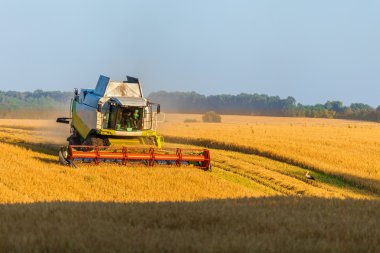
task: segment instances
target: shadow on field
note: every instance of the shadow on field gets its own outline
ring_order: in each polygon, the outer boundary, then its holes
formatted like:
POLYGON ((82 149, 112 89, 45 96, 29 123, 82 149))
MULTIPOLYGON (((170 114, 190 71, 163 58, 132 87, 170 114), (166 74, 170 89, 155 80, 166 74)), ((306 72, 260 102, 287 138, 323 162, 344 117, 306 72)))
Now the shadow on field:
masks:
POLYGON ((6 140, 2 139, 1 141, 8 144, 13 145, 24 148, 29 149, 35 152, 42 153, 50 155, 58 155, 58 152, 60 148, 62 145, 56 144, 40 143, 36 142, 36 143, 31 142, 27 142, 23 140, 6 140))
POLYGON ((0 216, 3 220, 0 224, 0 252, 171 252, 175 251, 182 252, 346 252, 380 252, 380 228, 378 224, 380 217, 380 201, 327 199, 286 197, 273 197, 268 198, 225 200, 208 200, 196 202, 126 203, 82 202, 63 202, 20 204, 0 204, 0 216))
POLYGON ((58 156, 57 159, 46 158, 36 157, 32 157, 35 159, 40 161, 44 163, 51 164, 57 164, 58 162, 58 156))

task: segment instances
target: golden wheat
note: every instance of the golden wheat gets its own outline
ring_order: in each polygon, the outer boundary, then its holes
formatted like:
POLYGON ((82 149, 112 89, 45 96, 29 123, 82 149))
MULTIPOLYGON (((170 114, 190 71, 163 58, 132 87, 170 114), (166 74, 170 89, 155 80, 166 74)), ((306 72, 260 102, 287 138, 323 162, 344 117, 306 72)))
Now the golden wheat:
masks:
MULTIPOLYGON (((189 201, 207 199, 250 197, 264 196, 269 194, 253 188, 242 187, 238 184, 224 180, 214 174, 205 172, 196 168, 186 167, 181 168, 173 167, 148 167, 141 165, 137 167, 125 166, 104 163, 98 166, 91 164, 79 164, 80 169, 76 170, 66 166, 59 165, 57 158, 57 146, 44 142, 49 141, 56 142, 61 138, 53 139, 50 134, 47 139, 39 135, 43 128, 33 131, 22 129, 3 128, 0 131, 0 151, 0 189, 2 193, 0 197, 0 203, 11 203, 45 201, 115 201, 120 202, 143 201, 189 201)), ((39 126, 40 122, 32 122, 32 124, 21 126, 25 128, 39 126)))
MULTIPOLYGON (((380 203, 378 194, 367 189, 360 189, 341 178, 333 177, 317 171, 313 171, 316 181, 307 180, 304 176, 306 169, 302 166, 257 155, 211 148, 214 169, 212 173, 189 167, 137 167, 102 164, 98 166, 82 163, 75 169, 57 164, 57 153, 59 146, 66 143, 65 139, 69 132, 67 126, 57 125, 52 121, 0 120, 0 204, 0 252, 143 252, 171 251, 205 252, 378 252, 380 232, 378 224, 380 203), (315 196, 301 198, 293 196, 315 196)), ((320 131, 331 134, 344 124, 351 129, 355 127, 352 122, 315 120, 267 118, 230 116, 223 118, 223 124, 182 123, 184 116, 169 115, 162 129, 164 133, 190 138, 202 138, 226 143, 238 151, 242 146, 241 140, 245 138, 245 145, 274 152, 271 148, 278 147, 284 156, 297 161, 299 154, 294 154, 284 140, 293 141, 293 145, 315 145, 313 135, 320 131), (298 124, 301 128, 307 128, 301 137, 298 127, 293 135, 294 139, 284 134, 282 141, 280 133, 292 131, 286 129, 298 124), (267 133, 274 138, 275 146, 268 145, 267 133), (252 135, 259 133, 258 142, 251 136, 245 136, 249 131, 252 135)), ((373 135, 370 129, 377 125, 356 123, 365 129, 366 139, 373 135)), ((319 150, 315 150, 305 163, 318 161, 319 150)), ((317 164, 322 172, 337 173, 317 164)), ((344 159, 333 157, 326 164, 333 165, 334 159, 344 159)), ((332 145, 341 145, 338 137, 332 145)), ((368 147, 376 149, 376 145, 370 142, 368 147)), ((346 173, 351 177, 356 169, 346 173)), ((340 155, 334 150, 330 156, 340 155)), ((168 142, 167 146, 179 146, 168 142)))
POLYGON ((371 193, 348 186, 336 186, 337 182, 331 182, 331 179, 325 180, 318 178, 318 182, 310 182, 304 178, 305 170, 296 166, 292 166, 265 158, 240 153, 212 150, 214 167, 214 172, 210 174, 193 168, 187 168, 179 169, 171 167, 167 168, 158 167, 153 169, 143 166, 139 168, 134 167, 126 169, 122 166, 110 164, 103 164, 99 166, 80 164, 80 170, 76 171, 57 164, 56 155, 59 143, 64 144, 68 129, 64 127, 59 131, 55 131, 55 123, 50 121, 19 121, 0 122, 1 127, 0 137, 4 143, 2 149, 7 151, 2 160, 8 170, 0 171, 3 176, 2 187, 13 185, 23 185, 24 189, 16 189, 14 193, 3 195, 4 201, 41 201, 61 200, 82 201, 132 201, 193 200, 209 198, 227 198, 250 196, 292 195, 347 198, 370 198, 375 197, 371 193), (28 191, 28 183, 21 181, 24 175, 29 175, 29 182, 33 183, 28 191), (18 192, 22 192, 21 197, 11 197, 18 192), (45 188, 50 188, 51 195, 47 194, 45 188), (81 189, 80 193, 74 194, 77 189, 81 189), (34 180, 43 175, 42 179, 34 180), (129 189, 125 190, 128 184, 129 189))
MULTIPOLYGON (((204 139, 218 141, 217 145, 221 143, 223 148, 234 147, 241 148, 248 147, 288 163, 299 165, 329 174, 338 176, 370 189, 380 192, 380 161, 379 157, 380 151, 380 124, 374 123, 340 120, 261 117, 245 116, 222 116, 223 124, 213 123, 183 123, 183 115, 168 114, 166 123, 162 125, 160 129, 163 135, 196 139, 204 139)), ((192 115, 191 117, 199 119, 201 115, 192 115)))

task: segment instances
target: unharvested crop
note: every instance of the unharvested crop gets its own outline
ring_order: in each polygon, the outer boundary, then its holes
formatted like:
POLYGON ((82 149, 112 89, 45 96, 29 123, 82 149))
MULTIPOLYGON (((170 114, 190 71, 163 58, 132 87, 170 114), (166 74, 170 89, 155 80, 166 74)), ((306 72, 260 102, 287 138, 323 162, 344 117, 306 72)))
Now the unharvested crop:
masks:
MULTIPOLYGON (((75 170, 58 164, 57 159, 57 151, 60 144, 65 144, 65 139, 68 129, 63 128, 59 131, 54 131, 54 124, 47 121, 18 121, 18 125, 13 122, 3 123, 0 134, 1 141, 0 148, 5 152, 0 155, 0 159, 4 167, 0 169, 0 186, 6 194, 0 196, 0 201, 9 203, 20 202, 51 201, 174 201, 228 198, 286 195, 350 198, 374 198, 378 196, 368 191, 358 189, 339 179, 331 179, 323 174, 313 173, 318 178, 317 182, 310 182, 304 178, 305 169, 258 156, 235 152, 212 149, 214 169, 213 173, 206 173, 194 167, 157 166, 153 168, 144 165, 132 166, 126 166, 104 163, 98 166, 91 164, 82 163, 78 164, 79 169, 75 170), (15 124, 11 128, 8 124, 15 124)), ((168 146, 178 146, 167 143, 168 146)))
POLYGON ((186 143, 203 145, 207 144, 211 147, 238 151, 250 154, 255 154, 312 170, 341 178, 355 185, 369 189, 380 194, 380 124, 374 123, 340 120, 318 119, 286 118, 239 116, 223 116, 224 124, 206 124, 198 123, 190 125, 180 124, 181 115, 168 115, 168 121, 160 128, 168 140, 186 143))

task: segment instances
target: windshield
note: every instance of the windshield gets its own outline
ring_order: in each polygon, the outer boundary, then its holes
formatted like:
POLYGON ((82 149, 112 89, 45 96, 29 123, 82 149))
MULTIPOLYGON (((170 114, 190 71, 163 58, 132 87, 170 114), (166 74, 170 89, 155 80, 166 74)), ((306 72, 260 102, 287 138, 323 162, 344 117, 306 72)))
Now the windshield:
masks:
POLYGON ((142 128, 142 124, 143 112, 142 108, 132 107, 129 107, 125 108, 119 108, 116 121, 116 130, 119 131, 130 131, 141 130, 142 128))

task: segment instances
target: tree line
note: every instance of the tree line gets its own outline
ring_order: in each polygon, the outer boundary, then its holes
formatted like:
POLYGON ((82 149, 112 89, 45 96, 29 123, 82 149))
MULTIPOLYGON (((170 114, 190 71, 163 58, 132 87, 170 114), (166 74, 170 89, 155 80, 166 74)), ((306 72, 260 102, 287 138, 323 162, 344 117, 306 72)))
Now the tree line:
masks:
MULTIPOLYGON (((204 113, 208 111, 214 111, 220 114, 236 114, 251 115, 274 116, 304 117, 321 118, 334 118, 363 120, 380 122, 380 106, 375 108, 363 103, 356 103, 346 106, 340 101, 328 101, 324 104, 308 105, 297 103, 296 99, 290 96, 286 98, 281 98, 278 96, 271 96, 264 94, 251 94, 243 93, 236 95, 213 95, 207 96, 199 94, 195 92, 172 92, 161 91, 154 92, 149 95, 150 100, 161 104, 163 111, 169 112, 186 113, 204 113)), ((29 109, 43 109, 68 110, 69 102, 73 96, 73 92, 49 91, 36 90, 32 92, 0 91, 0 113, 29 109)))
POLYGON ((73 92, 49 91, 36 90, 32 92, 27 91, 25 92, 11 91, 0 91, 0 110, 7 110, 9 111, 21 109, 25 109, 52 108, 61 109, 63 105, 68 105, 69 102, 73 95, 73 92))
POLYGON ((161 104, 162 108, 167 112, 190 113, 202 113, 212 110, 222 114, 239 114, 250 115, 273 116, 303 117, 322 118, 329 118, 352 119, 372 121, 380 122, 380 106, 375 108, 363 103, 354 103, 349 106, 345 106, 342 101, 328 101, 324 104, 308 105, 297 103, 296 99, 290 96, 286 98, 281 98, 278 96, 271 96, 264 94, 251 94, 243 93, 236 95, 213 95, 207 96, 199 94, 195 92, 172 92, 160 91, 151 93, 149 98, 153 101, 161 104))

